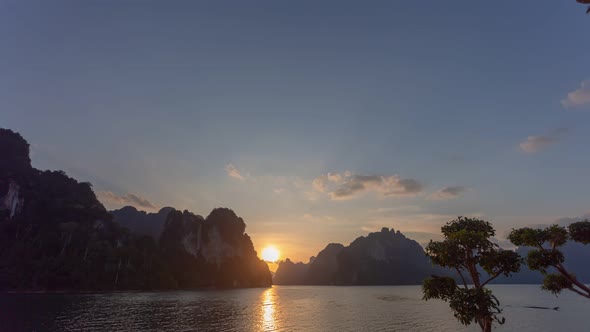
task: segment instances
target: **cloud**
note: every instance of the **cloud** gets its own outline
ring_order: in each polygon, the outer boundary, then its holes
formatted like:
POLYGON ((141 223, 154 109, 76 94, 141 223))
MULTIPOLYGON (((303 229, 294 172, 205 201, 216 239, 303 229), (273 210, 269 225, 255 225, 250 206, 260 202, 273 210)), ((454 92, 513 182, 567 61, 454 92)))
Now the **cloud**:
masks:
POLYGON ((342 200, 354 198, 366 192, 372 191, 384 196, 414 195, 422 191, 423 185, 418 181, 414 179, 405 179, 395 175, 388 176, 370 175, 358 175, 347 171, 343 173, 329 173, 315 178, 312 183, 313 189, 317 192, 328 194, 332 200, 342 200))
POLYGON ((242 175, 238 169, 232 164, 231 163, 227 165, 226 165, 225 169, 228 175, 231 177, 242 181, 246 179, 246 177, 242 175))
POLYGON ((466 188, 462 186, 448 186, 450 187, 445 187, 429 196, 431 197, 429 198, 436 200, 446 200, 458 197, 459 196, 466 191, 466 188))
POLYGON ((556 223, 563 226, 567 226, 572 223, 586 220, 590 220, 590 212, 587 213, 579 217, 575 217, 571 218, 571 217, 560 218, 556 220, 556 223))
POLYGON ((581 106, 588 104, 590 104, 590 79, 588 80, 582 81, 579 88, 567 94, 567 97, 561 101, 562 106, 567 108, 581 106))
POLYGON ((313 222, 331 222, 335 220, 333 217, 329 216, 317 216, 307 213, 306 212, 303 216, 303 219, 313 222))
POLYGON ((110 191, 97 191, 97 197, 103 204, 107 205, 124 206, 128 205, 133 206, 140 209, 149 210, 157 210, 158 207, 145 198, 135 194, 129 193, 123 195, 119 195, 110 191))
POLYGON ((586 220, 590 220, 590 211, 578 217, 566 217, 558 218, 553 221, 548 220, 544 222, 536 223, 527 223, 524 227, 529 227, 535 229, 542 229, 550 226, 555 224, 566 227, 572 223, 586 220))
POLYGON ((558 142, 561 138, 568 130, 567 128, 561 128, 556 130, 555 130, 546 135, 534 136, 528 136, 527 139, 519 144, 519 147, 522 152, 529 154, 533 154, 547 148, 552 145, 558 142))
POLYGON ((502 248, 506 250, 513 250, 517 248, 514 244, 513 244, 507 239, 493 237, 489 239, 491 240, 490 241, 498 245, 502 248))
POLYGON ((407 214, 420 213, 422 212, 422 208, 420 206, 416 205, 402 205, 404 206, 390 207, 386 207, 378 208, 371 210, 371 212, 376 213, 380 215, 393 215, 393 216, 401 214, 405 215, 407 214))

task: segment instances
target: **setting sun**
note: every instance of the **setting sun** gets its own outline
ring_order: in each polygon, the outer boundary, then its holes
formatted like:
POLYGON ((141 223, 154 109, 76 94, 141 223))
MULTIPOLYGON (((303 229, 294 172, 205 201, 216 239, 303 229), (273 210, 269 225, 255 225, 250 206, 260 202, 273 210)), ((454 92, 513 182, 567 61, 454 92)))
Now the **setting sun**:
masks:
POLYGON ((280 255, 279 250, 272 246, 265 247, 262 251, 261 255, 262 259, 268 262, 276 262, 279 258, 280 255))

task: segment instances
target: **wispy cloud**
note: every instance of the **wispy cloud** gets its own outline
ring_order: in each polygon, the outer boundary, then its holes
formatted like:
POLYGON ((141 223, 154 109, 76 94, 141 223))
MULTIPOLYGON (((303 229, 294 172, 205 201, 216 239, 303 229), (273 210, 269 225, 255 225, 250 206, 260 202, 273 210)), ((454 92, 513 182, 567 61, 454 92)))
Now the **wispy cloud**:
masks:
POLYGON ((430 198, 436 200, 445 200, 452 199, 458 197, 466 191, 466 188, 463 186, 448 186, 450 187, 445 187, 430 195, 430 198))
POLYGON ((119 195, 110 191, 97 191, 97 197, 103 204, 113 206, 119 206, 119 207, 128 205, 133 206, 139 209, 150 210, 156 210, 159 208, 147 199, 138 195, 130 193, 123 195, 119 195))
POLYGON ((567 128, 561 128, 548 133, 550 134, 535 136, 528 136, 527 139, 520 143, 519 147, 522 152, 530 154, 533 154, 547 148, 556 143, 557 143, 568 130, 567 128))
POLYGON ((388 215, 407 214, 418 213, 422 212, 422 208, 420 206, 416 205, 402 205, 404 206, 388 207, 383 207, 374 209, 369 212, 380 214, 378 215, 388 215))
POLYGON ((228 175, 231 177, 242 181, 246 179, 247 178, 243 175, 241 173, 234 165, 230 163, 231 164, 226 165, 225 169, 228 175))
POLYGON ((567 94, 567 97, 561 101, 562 106, 568 108, 572 107, 576 107, 585 105, 590 104, 590 79, 588 80, 582 81, 579 88, 567 94))
POLYGON ((527 223, 522 226, 530 227, 536 229, 540 229, 548 227, 553 224, 555 224, 566 227, 572 223, 586 220, 590 220, 590 212, 589 212, 577 217, 563 217, 552 220, 547 220, 543 222, 536 223, 527 223))
POLYGON ((313 222, 331 222, 335 220, 333 217, 329 216, 319 216, 313 215, 309 213, 305 213, 303 216, 303 219, 313 222))
POLYGON ((367 192, 375 192, 382 196, 390 196, 413 195, 420 193, 423 189, 423 185, 418 180, 407 178, 402 178, 396 175, 387 176, 373 175, 363 175, 355 174, 348 171, 342 173, 329 173, 318 177, 313 180, 312 184, 314 191, 326 194, 333 200, 340 200, 351 199, 367 192))
POLYGON ((578 217, 566 217, 557 219, 556 222, 557 223, 560 225, 566 226, 572 223, 585 220, 590 220, 590 212, 578 217))

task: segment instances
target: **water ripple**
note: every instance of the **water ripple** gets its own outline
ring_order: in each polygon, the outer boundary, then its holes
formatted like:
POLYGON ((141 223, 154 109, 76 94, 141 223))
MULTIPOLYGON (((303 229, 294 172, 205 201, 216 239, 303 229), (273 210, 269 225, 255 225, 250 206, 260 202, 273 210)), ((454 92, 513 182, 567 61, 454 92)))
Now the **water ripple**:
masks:
MULTIPOLYGON (((340 287, 276 286, 272 288, 216 291, 94 294, 69 295, 61 294, 0 294, 0 331, 185 331, 422 331, 477 331, 476 327, 466 328, 457 323, 445 303, 438 301, 422 301, 419 286, 369 287, 340 287)), ((550 331, 558 327, 570 331, 586 331, 583 324, 590 305, 580 298, 565 294, 557 299, 539 291, 537 286, 495 286, 498 296, 505 305, 505 316, 509 322, 499 330, 510 331, 550 331), (522 305, 561 306, 560 312, 522 309, 522 305)))

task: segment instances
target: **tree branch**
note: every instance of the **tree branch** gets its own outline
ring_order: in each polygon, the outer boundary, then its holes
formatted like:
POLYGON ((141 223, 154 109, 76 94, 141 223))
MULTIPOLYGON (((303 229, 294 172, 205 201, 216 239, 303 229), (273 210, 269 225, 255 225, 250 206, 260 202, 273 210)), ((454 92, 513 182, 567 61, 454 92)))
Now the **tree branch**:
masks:
MULTIPOLYGON (((577 290, 573 290, 573 287, 569 288, 570 289, 579 294, 585 297, 590 298, 590 288, 589 288, 585 285, 577 280, 571 273, 570 274, 560 262, 553 266, 557 269, 557 271, 573 284, 587 293, 584 294, 577 290)), ((543 251, 543 250, 547 251, 547 249, 542 247, 542 245, 538 245, 539 249, 543 251)), ((555 246, 552 246, 551 251, 554 252, 555 250, 555 246)))
POLYGON ((558 263, 555 267, 560 274, 561 274, 568 280, 573 284, 575 284, 575 281, 566 269, 558 263))
POLYGON ((486 281, 483 283, 481 287, 483 287, 491 281, 495 279, 496 278, 501 275, 501 271, 499 272, 497 272, 494 276, 490 278, 486 281))
POLYGON ((475 319, 478 324, 482 330, 483 332, 484 330, 484 326, 483 319, 481 318, 477 318, 475 319))
POLYGON ((584 297, 589 298, 590 298, 590 295, 584 293, 578 290, 573 287, 568 287, 568 289, 584 297))
POLYGON ((467 261, 466 266, 467 266, 473 281, 474 285, 476 288, 480 288, 481 284, 479 278, 479 273, 478 273, 476 268, 475 267, 475 263, 473 257, 472 249, 468 248, 467 249, 467 261))
POLYGON ((568 272, 562 264, 558 263, 555 267, 563 276, 575 285, 584 291, 589 295, 590 295, 590 288, 589 288, 582 283, 578 281, 575 277, 568 272))
POLYGON ((468 287, 467 284, 464 278, 464 277, 458 268, 459 267, 455 267, 455 268, 462 280, 464 285, 464 287, 467 291, 468 287))

